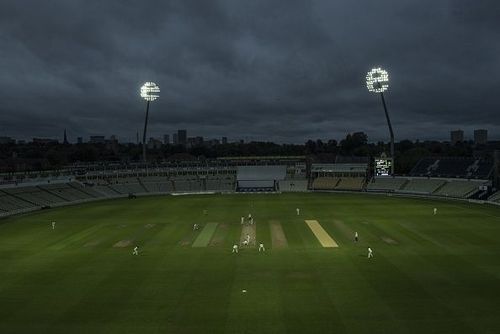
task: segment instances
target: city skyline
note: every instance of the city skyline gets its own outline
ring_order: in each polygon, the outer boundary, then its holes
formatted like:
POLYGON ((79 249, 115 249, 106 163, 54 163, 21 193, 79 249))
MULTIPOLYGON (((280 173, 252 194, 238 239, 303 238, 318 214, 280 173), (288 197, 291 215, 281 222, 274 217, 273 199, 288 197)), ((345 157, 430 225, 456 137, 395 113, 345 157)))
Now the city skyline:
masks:
MULTIPOLYGON (((300 145, 312 140, 312 141, 321 140, 325 142, 332 140, 339 142, 349 134, 358 133, 365 133, 361 131, 356 131, 351 133, 347 133, 343 136, 338 138, 306 138, 303 142, 297 143, 282 143, 245 137, 236 137, 232 138, 227 136, 216 137, 216 136, 207 137, 197 134, 189 136, 190 132, 186 129, 179 129, 171 133, 165 133, 159 136, 148 135, 146 143, 153 141, 163 144, 180 145, 199 143, 216 142, 222 144, 226 143, 247 142, 270 142, 278 144, 289 144, 300 145), (183 139, 178 140, 180 132, 184 132, 183 139)), ((87 137, 79 136, 72 137, 68 136, 65 128, 62 135, 62 141, 58 136, 38 137, 32 137, 25 139, 6 136, 0 136, 0 144, 8 140, 9 138, 15 142, 31 142, 35 140, 42 141, 56 141, 60 143, 78 144, 85 143, 94 143, 103 142, 109 140, 118 142, 122 144, 142 144, 141 138, 137 135, 135 140, 122 140, 117 136, 113 134, 107 134, 91 135, 87 137)), ((395 140, 398 142, 409 140, 413 142, 435 141, 444 143, 449 142, 453 145, 459 142, 473 142, 481 144, 499 141, 495 138, 491 138, 488 129, 474 129, 469 133, 461 129, 457 128, 448 130, 448 138, 438 139, 429 139, 417 138, 413 140, 407 139, 395 140)), ((388 140, 371 140, 368 136, 368 143, 374 143, 381 142, 388 143, 388 140)))

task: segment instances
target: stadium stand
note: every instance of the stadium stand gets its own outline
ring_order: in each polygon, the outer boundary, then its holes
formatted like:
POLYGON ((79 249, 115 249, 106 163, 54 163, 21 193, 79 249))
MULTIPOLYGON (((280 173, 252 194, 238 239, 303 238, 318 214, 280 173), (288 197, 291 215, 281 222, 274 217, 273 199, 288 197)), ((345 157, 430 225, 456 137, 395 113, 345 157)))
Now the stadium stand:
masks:
POLYGON ((276 191, 276 184, 280 181, 285 179, 287 166, 238 166, 237 173, 237 191, 276 191))
POLYGON ((283 180, 279 181, 279 190, 283 192, 303 192, 308 190, 308 183, 309 183, 307 179, 293 179, 289 180, 283 180))
POLYGON ((312 189, 315 190, 334 190, 340 182, 340 178, 334 177, 318 177, 313 180, 312 185, 312 189))
POLYGON ((37 207, 33 203, 27 202, 18 198, 12 196, 6 193, 0 192, 0 209, 4 211, 5 212, 16 212, 21 211, 27 209, 37 207))
POLYGON ((420 176, 450 178, 479 179, 487 179, 490 177, 493 170, 493 162, 482 158, 466 157, 446 157, 442 158, 424 158, 420 160, 410 172, 409 176, 420 176))
POLYGON ((60 197, 43 190, 37 187, 30 186, 28 187, 20 187, 3 189, 3 191, 15 197, 33 204, 35 206, 48 206, 59 203, 68 201, 60 197))
POLYGON ((336 189, 341 190, 362 190, 364 186, 365 182, 365 178, 363 177, 342 177, 336 187, 336 189))
POLYGON ((468 198, 480 190, 480 186, 485 183, 480 181, 456 180, 450 180, 432 194, 441 196, 459 198, 468 198))
POLYGON ((57 184, 50 184, 38 186, 42 189, 46 191, 67 201, 74 201, 85 200, 93 197, 88 194, 77 189, 73 187, 68 183, 61 183, 57 184))
POLYGON ((497 203, 500 203, 500 191, 496 192, 489 197, 488 200, 489 201, 497 203))
POLYGON ((367 190, 372 191, 396 191, 402 189, 404 185, 408 182, 408 178, 388 177, 375 177, 377 178, 372 178, 371 182, 369 182, 367 186, 367 190))
POLYGON ((406 193, 425 194, 431 194, 446 183, 446 181, 441 179, 419 178, 410 178, 402 190, 401 188, 400 192, 406 193))
POLYGON ((363 190, 365 184, 368 171, 368 163, 337 163, 333 164, 312 164, 311 174, 313 179, 312 186, 312 190, 363 190))

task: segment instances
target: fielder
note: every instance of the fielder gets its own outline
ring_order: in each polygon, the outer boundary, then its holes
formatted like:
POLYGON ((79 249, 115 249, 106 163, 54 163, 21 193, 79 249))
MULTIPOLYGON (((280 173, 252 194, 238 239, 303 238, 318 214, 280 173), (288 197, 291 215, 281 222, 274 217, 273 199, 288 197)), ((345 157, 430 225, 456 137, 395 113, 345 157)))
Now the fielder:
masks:
POLYGON ((133 250, 133 255, 138 255, 138 246, 135 246, 133 250))
POLYGON ((355 242, 358 242, 359 238, 358 237, 358 232, 355 232, 354 238, 355 242))
POLYGON ((300 214, 300 209, 298 208, 296 208, 296 213, 298 217, 300 214))
POLYGON ((198 226, 199 228, 198 224, 195 223, 193 226, 193 231, 198 230, 198 226))
POLYGON ((433 210, 433 214, 436 215, 437 213, 437 208, 434 208, 433 210))
POLYGON ((243 215, 241 218, 241 225, 245 224, 244 223, 244 221, 245 219, 243 215))
POLYGON ((56 223, 55 221, 52 221, 52 228, 54 231, 56 223))
POLYGON ((232 249, 232 253, 238 253, 238 245, 236 244, 234 244, 232 249))
POLYGON ((260 243, 259 246, 259 252, 265 252, 265 248, 263 243, 260 243))
POLYGON ((368 258, 373 258, 373 252, 371 248, 369 246, 368 248, 368 258))

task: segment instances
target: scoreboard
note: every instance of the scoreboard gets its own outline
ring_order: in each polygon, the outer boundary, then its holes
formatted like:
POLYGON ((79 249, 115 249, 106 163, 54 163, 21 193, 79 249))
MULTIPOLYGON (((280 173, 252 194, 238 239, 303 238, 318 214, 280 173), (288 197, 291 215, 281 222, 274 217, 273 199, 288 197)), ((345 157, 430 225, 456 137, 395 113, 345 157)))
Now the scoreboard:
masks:
POLYGON ((393 158, 376 158, 375 161, 375 176, 387 176, 391 175, 391 171, 393 162, 393 158))

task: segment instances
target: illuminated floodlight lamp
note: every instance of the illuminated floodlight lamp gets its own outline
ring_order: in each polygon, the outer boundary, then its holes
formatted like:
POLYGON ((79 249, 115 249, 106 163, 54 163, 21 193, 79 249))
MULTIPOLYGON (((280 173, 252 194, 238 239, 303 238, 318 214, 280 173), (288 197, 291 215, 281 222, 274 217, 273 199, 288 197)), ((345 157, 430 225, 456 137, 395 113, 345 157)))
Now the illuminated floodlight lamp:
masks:
POLYGON ((394 135, 391 123, 389 116, 385 99, 383 94, 389 87, 389 76, 387 71, 379 67, 371 69, 366 76, 366 84, 368 91, 380 94, 390 135, 390 153, 392 161, 390 174, 393 175, 394 171, 394 135))
POLYGON ((157 99, 159 97, 160 89, 154 82, 147 82, 141 87, 140 92, 140 96, 149 102, 149 101, 153 101, 157 99))
POLYGON ((159 86, 152 82, 147 82, 143 84, 140 90, 140 96, 147 101, 144 127, 143 136, 143 140, 142 144, 143 148, 143 160, 146 164, 146 138, 148 121, 149 109, 150 102, 156 100, 159 96, 160 90, 159 86))
POLYGON ((366 76, 366 83, 367 87, 370 92, 378 93, 382 93, 388 89, 389 85, 389 77, 388 72, 379 67, 380 68, 374 68, 369 71, 366 76))

